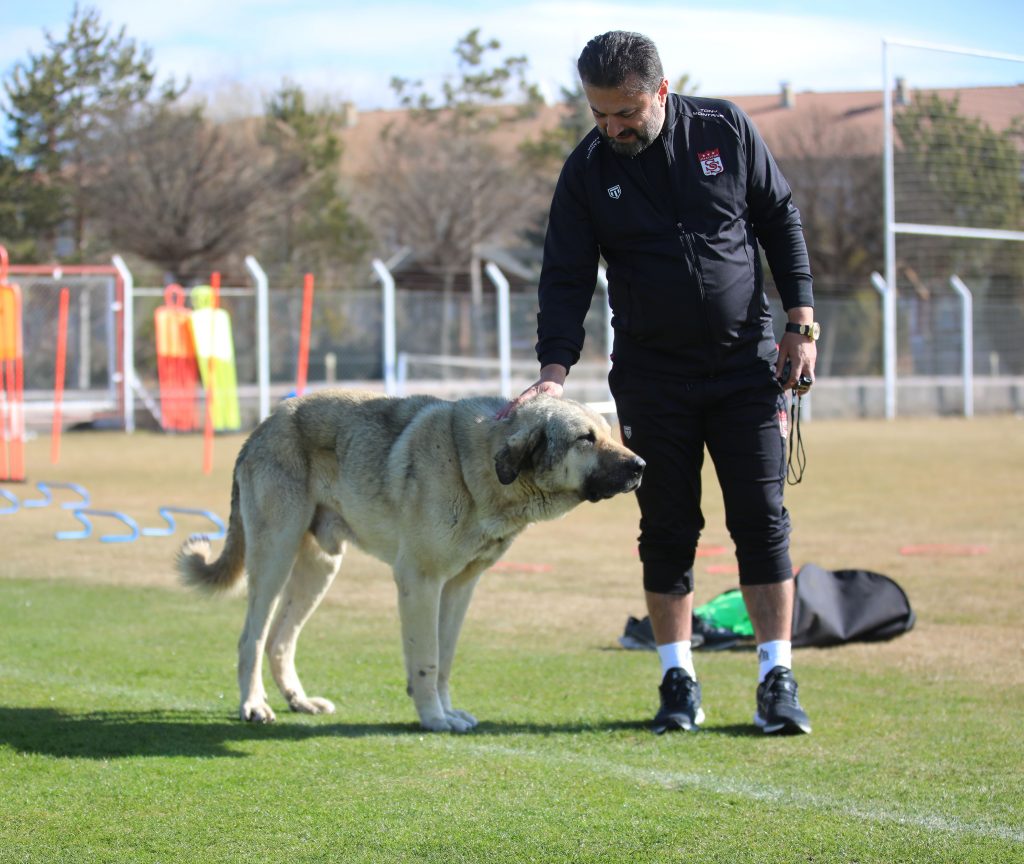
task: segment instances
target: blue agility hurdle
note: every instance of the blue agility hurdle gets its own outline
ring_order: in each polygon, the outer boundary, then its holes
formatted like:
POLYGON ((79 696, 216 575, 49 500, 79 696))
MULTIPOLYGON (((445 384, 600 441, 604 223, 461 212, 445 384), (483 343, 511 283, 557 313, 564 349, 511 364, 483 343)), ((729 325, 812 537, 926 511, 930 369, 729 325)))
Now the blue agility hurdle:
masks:
POLYGON ((76 510, 89 505, 91 499, 88 491, 80 485, 75 483, 47 482, 40 481, 36 485, 43 497, 36 499, 26 499, 21 504, 26 508, 40 508, 48 506, 53 502, 52 490, 57 488, 71 490, 80 496, 80 500, 65 502, 60 505, 63 509, 76 510))
POLYGON ((210 540, 222 539, 226 533, 225 525, 221 519, 211 511, 203 509, 166 506, 160 506, 157 511, 167 523, 165 527, 147 528, 142 529, 142 535, 150 537, 169 536, 176 531, 176 523, 173 514, 197 515, 204 517, 217 526, 217 532, 213 534, 193 534, 192 537, 202 536, 210 540))
POLYGON ((14 494, 4 489, 0 489, 0 497, 8 501, 10 505, 0 508, 0 515, 4 515, 16 513, 20 508, 19 500, 14 494))
POLYGON ((89 538, 94 530, 89 516, 103 516, 118 520, 128 528, 128 533, 99 535, 99 540, 104 543, 131 542, 137 540, 140 533, 138 524, 130 517, 122 512, 87 508, 79 508, 72 511, 72 515, 83 525, 82 529, 75 531, 62 531, 55 534, 57 540, 75 540, 89 538))

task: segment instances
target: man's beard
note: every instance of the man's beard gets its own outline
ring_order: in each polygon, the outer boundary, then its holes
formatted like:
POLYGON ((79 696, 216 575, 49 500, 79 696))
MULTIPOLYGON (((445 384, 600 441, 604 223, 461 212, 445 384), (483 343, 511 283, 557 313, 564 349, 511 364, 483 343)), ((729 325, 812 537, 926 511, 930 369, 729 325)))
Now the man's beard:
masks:
POLYGON ((604 129, 599 132, 616 154, 634 158, 650 146, 659 136, 664 122, 664 115, 658 116, 652 111, 651 115, 642 124, 640 129, 631 130, 631 134, 625 138, 611 138, 604 129))

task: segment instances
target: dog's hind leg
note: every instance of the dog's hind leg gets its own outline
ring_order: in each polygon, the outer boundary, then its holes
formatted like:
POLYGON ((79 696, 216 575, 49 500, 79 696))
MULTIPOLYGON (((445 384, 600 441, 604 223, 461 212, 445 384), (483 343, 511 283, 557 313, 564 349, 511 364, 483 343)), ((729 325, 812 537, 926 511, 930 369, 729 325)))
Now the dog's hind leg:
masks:
POLYGON ((465 615, 480 575, 479 568, 473 568, 448 581, 442 588, 439 621, 439 653, 438 692, 442 707, 449 720, 467 723, 469 728, 476 726, 478 721, 470 713, 453 708, 449 688, 451 671, 457 643, 465 615))
POLYGON ((271 671, 279 689, 293 711, 313 714, 334 713, 335 707, 331 701, 320 697, 307 697, 295 668, 295 657, 297 641, 303 627, 315 610, 331 585, 341 565, 344 549, 343 543, 336 546, 337 554, 328 554, 310 533, 302 541, 297 559, 280 601, 268 635, 267 650, 271 671))
POLYGON ((242 720, 262 723, 273 722, 276 718, 267 700, 262 677, 262 657, 270 623, 281 593, 293 566, 300 537, 283 536, 270 531, 247 531, 247 539, 251 537, 246 553, 246 569, 248 573, 248 609, 245 623, 239 642, 238 676, 241 699, 239 713, 242 720))

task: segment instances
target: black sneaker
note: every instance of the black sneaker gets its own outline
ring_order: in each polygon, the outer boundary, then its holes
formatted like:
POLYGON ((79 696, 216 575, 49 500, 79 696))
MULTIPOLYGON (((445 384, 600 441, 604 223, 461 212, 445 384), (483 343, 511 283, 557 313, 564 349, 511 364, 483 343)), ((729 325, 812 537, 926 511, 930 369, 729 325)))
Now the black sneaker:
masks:
POLYGON ((728 629, 716 627, 711 623, 700 616, 694 615, 692 619, 692 649, 697 650, 717 651, 731 649, 740 641, 740 637, 728 629))
POLYGON ((623 635, 618 640, 622 647, 631 650, 656 650, 657 645, 655 639, 649 617, 639 619, 629 615, 623 635))
POLYGON ((659 688, 661 703, 660 708, 652 724, 652 730, 657 734, 675 730, 696 731, 704 719, 704 713, 701 707, 701 687, 685 670, 677 667, 668 670, 659 688))
POLYGON ((799 704, 797 693, 798 686, 791 670, 781 666, 775 666, 757 688, 757 710, 754 717, 754 722, 766 734, 790 734, 811 733, 810 719, 799 704))

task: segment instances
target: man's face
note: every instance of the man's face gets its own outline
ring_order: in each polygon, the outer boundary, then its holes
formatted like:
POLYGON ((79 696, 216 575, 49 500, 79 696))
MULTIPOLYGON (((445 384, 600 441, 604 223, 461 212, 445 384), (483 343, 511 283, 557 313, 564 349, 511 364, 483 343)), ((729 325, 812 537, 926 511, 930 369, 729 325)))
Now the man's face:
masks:
POLYGON ((584 89, 598 129, 615 153, 626 156, 636 156, 649 146, 660 134, 665 118, 665 104, 668 93, 668 81, 664 78, 655 93, 634 92, 627 86, 615 88, 601 88, 584 84, 584 89))

